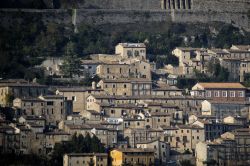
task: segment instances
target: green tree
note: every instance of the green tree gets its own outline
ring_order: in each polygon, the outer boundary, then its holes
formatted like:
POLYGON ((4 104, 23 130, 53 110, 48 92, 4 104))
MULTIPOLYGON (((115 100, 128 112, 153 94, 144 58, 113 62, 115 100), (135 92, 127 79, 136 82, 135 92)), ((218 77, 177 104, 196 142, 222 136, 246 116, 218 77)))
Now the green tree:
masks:
POLYGON ((88 72, 86 73, 85 74, 82 84, 86 86, 91 86, 92 84, 92 82, 94 82, 98 83, 100 80, 99 76, 97 75, 91 76, 88 72))
POLYGON ((64 75, 68 77, 73 78, 73 76, 77 75, 78 76, 82 73, 81 70, 81 62, 76 53, 75 52, 75 48, 74 43, 70 41, 67 45, 66 48, 65 53, 63 59, 64 61, 61 67, 62 70, 64 75))
POLYGON ((64 154, 67 153, 92 153, 94 152, 99 153, 103 153, 105 149, 103 145, 98 138, 94 135, 91 137, 88 132, 87 134, 84 138, 84 136, 80 134, 79 135, 75 134, 72 136, 71 140, 67 142, 57 143, 54 148, 50 161, 51 165, 62 165, 63 157, 64 154))
POLYGON ((7 95, 6 93, 5 100, 6 104, 10 106, 11 105, 13 104, 14 96, 13 94, 9 93, 7 95))

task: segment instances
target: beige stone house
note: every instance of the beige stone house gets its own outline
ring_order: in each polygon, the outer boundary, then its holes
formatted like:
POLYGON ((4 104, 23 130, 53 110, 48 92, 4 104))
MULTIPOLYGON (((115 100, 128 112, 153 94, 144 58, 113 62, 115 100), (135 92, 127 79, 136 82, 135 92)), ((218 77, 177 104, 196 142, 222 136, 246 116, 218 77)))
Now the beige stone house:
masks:
POLYGON ((146 45, 143 43, 120 43, 116 45, 115 50, 115 54, 119 55, 125 59, 130 58, 137 58, 141 60, 146 60, 146 45))
POLYGON ((146 79, 151 80, 151 71, 150 64, 146 62, 142 61, 136 59, 136 60, 133 61, 117 62, 102 64, 96 67, 96 74, 101 78, 106 79, 110 79, 129 78, 142 78, 146 79))
POLYGON ((205 135, 204 128, 201 127, 197 125, 179 125, 175 127, 167 127, 163 128, 164 132, 164 139, 166 142, 170 142, 171 149, 175 150, 179 152, 186 152, 184 151, 194 152, 196 144, 201 141, 205 141, 205 135))
POLYGON ((8 101, 8 98, 16 98, 33 97, 37 97, 41 95, 46 95, 48 90, 47 86, 38 84, 39 83, 31 83, 24 80, 12 79, 14 80, 1 80, 0 83, 0 105, 5 106, 8 104, 12 104, 12 101, 8 101))
POLYGON ((198 83, 192 87, 191 94, 193 96, 200 97, 204 97, 208 99, 208 100, 223 101, 245 101, 246 99, 246 87, 239 83, 212 83, 214 82, 205 83, 199 82, 201 83, 198 83))
POLYGON ((193 72, 196 70, 202 73, 206 73, 207 71, 206 65, 210 59, 210 57, 206 49, 200 48, 179 47, 178 47, 172 51, 172 54, 176 56, 179 60, 179 66, 177 71, 180 71, 177 73, 170 73, 172 74, 181 75, 185 77, 192 76, 196 73, 193 72))
POLYGON ((100 166, 104 166, 108 165, 108 154, 104 153, 71 153, 69 154, 64 154, 63 159, 63 166, 70 166, 87 165, 100 166))
POLYGON ((249 149, 250 141, 250 133, 248 128, 244 129, 238 129, 231 132, 228 132, 224 134, 222 134, 220 138, 215 140, 212 142, 199 142, 196 146, 196 165, 199 166, 206 166, 210 164, 223 165, 233 166, 236 165, 249 165, 250 163, 249 157, 250 147, 249 149))
POLYGON ((69 87, 59 88, 56 90, 56 94, 64 96, 65 100, 67 100, 72 101, 73 111, 74 112, 81 112, 86 109, 86 98, 91 94, 102 94, 105 92, 101 89, 97 89, 95 83, 93 83, 93 87, 92 88, 90 87, 85 88, 83 87, 69 87))
POLYGON ((32 99, 25 99, 27 98, 22 99, 18 98, 13 101, 13 105, 14 107, 22 110, 25 115, 28 115, 41 116, 45 117, 48 124, 56 124, 60 121, 64 119, 66 119, 67 114, 70 114, 72 110, 71 105, 70 103, 66 101, 64 97, 59 95, 48 95, 46 96, 39 96, 38 98, 32 99))
POLYGON ((137 148, 141 148, 145 149, 143 148, 155 149, 155 163, 158 164, 166 164, 168 160, 169 162, 170 156, 170 144, 166 142, 161 141, 156 139, 156 140, 147 141, 143 141, 139 143, 138 142, 136 146, 137 148))
POLYGON ((102 79, 98 84, 98 86, 109 94, 111 95, 115 95, 120 96, 118 95, 129 96, 133 96, 150 95, 151 93, 152 87, 152 83, 150 80, 137 78, 135 79, 124 79, 108 80, 102 79))
POLYGON ((162 129, 147 129, 144 127, 142 128, 130 128, 124 129, 124 138, 128 140, 128 143, 129 147, 136 147, 136 144, 141 142, 144 141, 148 141, 163 138, 164 132, 162 129))

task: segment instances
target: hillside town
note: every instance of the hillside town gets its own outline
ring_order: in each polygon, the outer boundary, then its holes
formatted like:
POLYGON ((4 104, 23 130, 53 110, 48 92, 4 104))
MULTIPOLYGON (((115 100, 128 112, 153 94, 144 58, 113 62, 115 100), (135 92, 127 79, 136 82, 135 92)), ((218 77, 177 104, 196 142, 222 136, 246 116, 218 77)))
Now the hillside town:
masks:
POLYGON ((0 154, 34 154, 50 158, 57 149, 58 144, 65 145, 75 139, 94 139, 98 141, 97 147, 105 149, 98 151, 90 151, 62 152, 63 157, 60 162, 65 166, 91 165, 100 166, 111 165, 115 166, 130 165, 167 165, 171 166, 187 164, 201 166, 215 165, 224 166, 246 166, 250 164, 250 90, 246 85, 250 77, 250 45, 232 45, 230 49, 177 47, 172 51, 172 55, 178 58, 178 65, 166 64, 161 68, 147 58, 147 49, 145 43, 117 43, 114 54, 95 54, 89 55, 89 59, 81 59, 79 67, 80 74, 73 71, 71 78, 65 78, 63 70, 64 62, 62 58, 51 57, 44 60, 42 64, 35 67, 43 70, 46 75, 57 81, 76 81, 88 76, 91 81, 89 86, 63 85, 47 85, 39 84, 36 80, 28 81, 21 79, 0 79, 0 108, 8 110, 0 114, 0 154), (204 75, 212 78, 217 65, 223 69, 218 75, 227 70, 229 81, 199 81, 196 75, 204 75), (181 79, 193 79, 198 80, 188 88, 178 88, 181 79), (10 110, 14 111, 11 115, 10 110))

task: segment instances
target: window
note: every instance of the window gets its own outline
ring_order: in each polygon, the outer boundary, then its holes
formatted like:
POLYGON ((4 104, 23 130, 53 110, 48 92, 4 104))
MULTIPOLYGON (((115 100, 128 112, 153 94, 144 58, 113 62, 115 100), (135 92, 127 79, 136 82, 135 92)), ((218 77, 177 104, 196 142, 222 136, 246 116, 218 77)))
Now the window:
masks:
POLYGON ((214 94, 215 97, 219 97, 219 91, 215 91, 214 94))
POLYGON ((136 57, 139 56, 139 51, 137 50, 135 50, 134 54, 136 57))
POLYGON ((246 64, 242 64, 242 67, 246 67, 246 64))
POLYGON ((227 91, 222 91, 222 97, 227 97, 227 91))
POLYGON ((132 56, 132 51, 130 50, 127 51, 127 56, 130 57, 132 56))
POLYGON ((141 123, 137 122, 137 126, 141 125, 139 124, 141 123))
POLYGON ((127 87, 125 83, 124 86, 125 89, 127 87))
POLYGON ((107 69, 107 73, 110 73, 110 71, 108 67, 107 69))
POLYGON ((207 91, 206 93, 206 97, 211 97, 211 91, 207 91))
POLYGON ((114 114, 116 112, 113 110, 111 110, 111 114, 114 114))
POLYGON ((230 91, 230 97, 235 97, 235 92, 234 91, 230 91))
POLYGON ((47 104, 48 106, 53 105, 53 101, 48 101, 47 104))
POLYGON ((115 88, 115 84, 113 84, 113 88, 115 88))
POLYGON ((199 140, 199 136, 197 136, 198 141, 199 140))
POLYGON ((244 97, 244 96, 243 93, 244 95, 243 91, 239 91, 238 93, 238 97, 244 97))
POLYGON ((76 101, 76 96, 72 96, 72 101, 76 101))

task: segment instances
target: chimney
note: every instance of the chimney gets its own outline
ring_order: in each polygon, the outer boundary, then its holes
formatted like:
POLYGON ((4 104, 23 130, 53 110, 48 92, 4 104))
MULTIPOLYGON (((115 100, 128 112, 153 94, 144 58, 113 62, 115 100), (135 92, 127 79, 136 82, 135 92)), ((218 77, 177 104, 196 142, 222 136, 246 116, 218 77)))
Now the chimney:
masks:
POLYGON ((92 83, 92 89, 96 89, 96 82, 94 80, 92 83))

